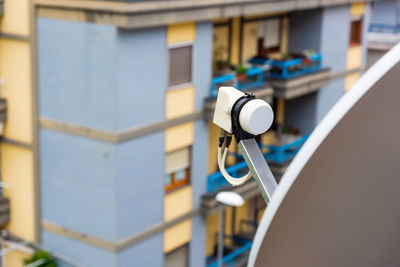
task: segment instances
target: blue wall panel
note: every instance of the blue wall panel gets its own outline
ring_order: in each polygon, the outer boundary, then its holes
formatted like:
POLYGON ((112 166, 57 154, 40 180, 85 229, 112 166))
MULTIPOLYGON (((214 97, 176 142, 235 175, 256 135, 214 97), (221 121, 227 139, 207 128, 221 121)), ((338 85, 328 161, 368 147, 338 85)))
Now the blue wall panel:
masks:
POLYGON ((163 235, 157 235, 145 240, 138 244, 130 248, 128 248, 119 253, 118 260, 118 267, 129 267, 133 266, 144 267, 149 266, 160 267, 164 266, 163 239, 163 235))
POLYGON ((195 94, 195 110, 203 110, 203 105, 204 99, 210 95, 210 89, 212 74, 212 47, 213 27, 211 22, 196 23, 196 38, 194 50, 193 69, 194 76, 195 94))
POLYGON ((115 188, 115 148, 110 144, 45 129, 40 129, 40 159, 41 181, 41 205, 42 219, 73 230, 109 240, 115 240, 116 235, 115 222, 116 195, 115 188))
MULTIPOLYGON (((330 67, 333 73, 346 70, 347 52, 349 44, 350 16, 350 5, 344 5, 344 6, 297 12, 292 14, 290 18, 290 34, 289 47, 291 51, 301 52, 305 49, 313 49, 322 54, 323 58, 323 66, 330 67)), ((318 93, 295 99, 287 102, 286 110, 287 114, 286 118, 286 122, 290 125, 298 127, 304 133, 309 133, 318 123, 338 100, 343 95, 344 89, 344 79, 340 79, 333 81, 328 85, 320 89, 318 93)))
POLYGON ((164 159, 165 155, 164 148, 164 132, 159 132, 150 135, 119 144, 117 150, 117 167, 116 198, 115 214, 117 221, 117 235, 119 239, 125 238, 128 236, 146 229, 162 222, 163 218, 164 192, 164 159))
POLYGON ((400 23, 400 4, 398 0, 387 0, 383 1, 378 1, 373 3, 372 11, 372 15, 371 22, 374 23, 391 25, 395 25, 400 23))
POLYGON ((368 50, 368 42, 367 37, 369 29, 369 26, 371 22, 371 18, 372 14, 371 11, 372 11, 370 3, 366 3, 366 8, 363 20, 362 31, 362 41, 363 53, 363 57, 362 62, 363 66, 367 66, 368 50))
MULTIPOLYGON (((324 9, 322 25, 321 52, 323 56, 324 65, 329 66, 332 70, 332 72, 338 72, 346 69, 347 57, 347 52, 349 47, 350 25, 350 5, 345 5, 343 6, 328 8, 324 9)), ((316 118, 318 123, 341 97, 344 92, 344 79, 336 79, 328 85, 320 90, 317 95, 317 103, 316 118)))
POLYGON ((286 101, 286 111, 285 118, 287 125, 297 127, 302 135, 308 134, 312 132, 316 125, 315 115, 316 109, 316 93, 312 93, 290 100, 286 101))
MULTIPOLYGON (((312 49, 317 52, 321 52, 321 31, 322 25, 321 25, 323 13, 321 9, 309 10, 292 13, 290 17, 290 24, 289 51, 301 53, 303 50, 312 49)), ((311 132, 316 125, 316 104, 317 98, 315 93, 313 93, 286 101, 285 111, 286 109, 285 120, 285 124, 298 128, 302 134, 307 134, 311 132)), ((324 59, 322 64, 326 65, 324 59)))
MULTIPOLYGON (((76 240, 53 234, 47 231, 42 231, 42 245, 51 252, 55 252, 72 260, 81 266, 94 267, 108 267, 117 266, 117 259, 116 255, 112 252, 93 246, 80 242, 76 240)), ((75 267, 62 261, 58 261, 58 267, 75 267)))
POLYGON ((117 111, 117 128, 121 130, 132 127, 144 125, 165 119, 165 94, 167 86, 167 58, 166 27, 141 30, 128 31, 122 30, 118 30, 118 47, 117 70, 118 74, 117 111))
POLYGON ((116 82, 115 78, 116 48, 116 31, 115 27, 96 24, 82 23, 41 18, 38 21, 39 101, 39 110, 40 116, 85 126, 108 130, 115 129, 115 98, 116 82))
MULTIPOLYGON (((195 98, 195 109, 200 111, 203 107, 203 102, 205 98, 209 96, 209 92, 211 81, 212 49, 212 36, 213 30, 211 22, 196 23, 196 38, 194 52, 194 62, 193 60, 194 70, 195 98)), ((191 180, 193 191, 193 208, 200 207, 202 194, 206 193, 207 174, 208 164, 208 123, 204 121, 195 121, 194 142, 192 149, 192 159, 191 180)), ((205 266, 205 245, 206 227, 203 218, 199 216, 192 220, 192 239, 189 248, 189 267, 205 266)))
POLYGON ((303 50, 310 49, 320 52, 321 38, 321 26, 322 14, 321 10, 309 10, 305 11, 297 12, 291 14, 290 19, 289 36, 289 52, 297 52, 301 53, 303 50))

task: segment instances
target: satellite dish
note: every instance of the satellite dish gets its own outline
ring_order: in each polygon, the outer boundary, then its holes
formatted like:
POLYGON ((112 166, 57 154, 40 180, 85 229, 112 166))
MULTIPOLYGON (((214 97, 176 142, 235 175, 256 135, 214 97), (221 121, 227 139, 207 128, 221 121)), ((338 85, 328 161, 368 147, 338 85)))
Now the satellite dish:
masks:
POLYGON ((266 209, 255 237, 249 259, 248 266, 299 267, 331 267, 346 266, 357 267, 400 266, 400 98, 400 45, 397 45, 368 70, 352 89, 341 98, 314 131, 286 172, 266 209))

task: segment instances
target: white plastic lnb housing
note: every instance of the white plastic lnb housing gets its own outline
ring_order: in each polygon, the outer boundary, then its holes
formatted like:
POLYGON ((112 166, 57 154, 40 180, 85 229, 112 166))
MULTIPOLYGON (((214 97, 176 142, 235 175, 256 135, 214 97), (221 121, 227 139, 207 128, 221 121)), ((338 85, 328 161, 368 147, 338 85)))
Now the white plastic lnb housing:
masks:
POLYGON ((240 112, 239 117, 239 122, 243 130, 253 135, 257 135, 261 134, 265 132, 269 129, 272 124, 274 115, 272 109, 268 103, 260 99, 253 99, 245 104, 240 112))
POLYGON ((230 133, 232 133, 231 112, 233 106, 239 98, 240 98, 246 94, 238 90, 233 87, 220 87, 218 91, 218 95, 214 114, 213 123, 217 125, 221 128, 230 133))
MULTIPOLYGON (((239 115, 239 122, 243 130, 253 135, 258 135, 267 131, 272 124, 274 115, 272 109, 268 103, 260 99, 252 99, 245 104, 242 108, 239 115)), ((221 128, 232 134, 231 111, 233 106, 239 98, 245 95, 244 93, 232 87, 221 87, 219 89, 214 116, 213 122, 221 128)))

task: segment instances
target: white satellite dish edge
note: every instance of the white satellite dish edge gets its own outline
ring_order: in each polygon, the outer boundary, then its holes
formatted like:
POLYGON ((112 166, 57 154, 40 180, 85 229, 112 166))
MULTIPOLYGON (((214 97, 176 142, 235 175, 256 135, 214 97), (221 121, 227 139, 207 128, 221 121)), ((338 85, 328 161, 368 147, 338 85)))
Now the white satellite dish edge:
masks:
POLYGON ((334 106, 315 129, 307 141, 300 150, 283 177, 264 213, 255 236, 249 258, 248 266, 254 266, 258 254, 265 235, 280 205, 294 182, 308 161, 319 146, 338 123, 346 114, 378 80, 382 78, 388 71, 400 61, 400 44, 397 44, 366 72, 356 83, 349 92, 344 95, 334 106))

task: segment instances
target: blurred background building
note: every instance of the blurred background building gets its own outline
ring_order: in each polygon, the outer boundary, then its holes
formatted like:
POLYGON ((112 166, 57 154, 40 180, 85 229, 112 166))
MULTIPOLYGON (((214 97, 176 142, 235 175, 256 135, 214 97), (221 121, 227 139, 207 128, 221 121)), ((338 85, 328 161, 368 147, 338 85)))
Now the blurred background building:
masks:
MULTIPOLYGON (((75 0, 4 0, 0 22, 0 63, 1 95, 7 102, 7 120, 1 143, 1 171, 3 203, 4 231, 2 237, 4 266, 22 266, 22 260, 41 246, 55 254, 60 266, 216 266, 216 239, 218 228, 216 193, 222 190, 236 191, 247 200, 242 207, 226 209, 224 263, 239 267, 246 262, 256 228, 266 206, 253 180, 233 189, 218 172, 216 156, 219 129, 212 124, 212 117, 219 86, 230 85, 253 93, 272 104, 275 114, 273 130, 257 138, 266 158, 278 180, 316 125, 336 102, 357 80, 367 64, 367 49, 382 51, 397 42, 398 32, 398 1, 360 1, 332 0, 232 1, 228 0, 178 1, 139 1, 131 2, 75 0), (390 35, 391 44, 382 44, 380 34, 390 35)), ((229 172, 237 177, 248 170, 238 150, 233 145, 229 158, 229 172)))

